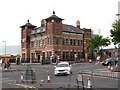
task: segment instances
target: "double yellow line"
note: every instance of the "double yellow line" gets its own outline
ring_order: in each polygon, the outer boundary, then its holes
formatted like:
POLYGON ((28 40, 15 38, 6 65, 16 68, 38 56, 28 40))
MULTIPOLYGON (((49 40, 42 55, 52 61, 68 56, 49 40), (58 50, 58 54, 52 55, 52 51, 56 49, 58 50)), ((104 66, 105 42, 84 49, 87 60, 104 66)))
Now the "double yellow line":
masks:
POLYGON ((37 90, 39 90, 39 89, 33 86, 20 84, 14 84, 20 86, 21 86, 25 88, 29 88, 37 90))

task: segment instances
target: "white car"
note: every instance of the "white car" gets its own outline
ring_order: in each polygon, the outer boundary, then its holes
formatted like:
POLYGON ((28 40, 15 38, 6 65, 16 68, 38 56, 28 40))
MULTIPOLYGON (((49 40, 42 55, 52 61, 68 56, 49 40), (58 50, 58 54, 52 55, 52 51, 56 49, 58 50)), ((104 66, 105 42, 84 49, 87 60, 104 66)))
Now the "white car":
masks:
POLYGON ((62 62, 58 63, 58 64, 59 65, 55 66, 54 72, 55 76, 58 75, 65 75, 63 74, 68 75, 72 73, 71 70, 71 64, 70 66, 68 62, 62 62))

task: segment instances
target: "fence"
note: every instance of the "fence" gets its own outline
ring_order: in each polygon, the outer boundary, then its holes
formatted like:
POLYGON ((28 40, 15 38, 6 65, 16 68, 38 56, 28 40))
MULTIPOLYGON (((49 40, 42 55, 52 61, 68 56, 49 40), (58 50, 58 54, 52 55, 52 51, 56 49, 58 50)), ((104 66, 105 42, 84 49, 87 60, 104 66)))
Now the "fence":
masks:
POLYGON ((90 79, 92 88, 96 89, 99 88, 99 89, 104 88, 109 89, 113 89, 113 90, 118 88, 119 87, 119 83, 120 77, 119 78, 120 72, 106 72, 102 71, 104 72, 100 71, 82 71, 81 74, 82 74, 84 78, 83 81, 85 84, 86 87, 87 85, 87 79, 85 79, 89 77, 90 79))

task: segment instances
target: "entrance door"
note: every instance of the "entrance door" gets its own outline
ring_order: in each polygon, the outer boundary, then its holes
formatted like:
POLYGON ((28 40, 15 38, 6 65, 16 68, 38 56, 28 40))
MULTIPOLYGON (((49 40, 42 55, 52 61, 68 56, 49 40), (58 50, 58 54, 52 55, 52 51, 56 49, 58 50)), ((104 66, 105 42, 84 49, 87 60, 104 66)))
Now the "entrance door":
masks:
POLYGON ((38 62, 40 62, 40 55, 38 53, 38 62))

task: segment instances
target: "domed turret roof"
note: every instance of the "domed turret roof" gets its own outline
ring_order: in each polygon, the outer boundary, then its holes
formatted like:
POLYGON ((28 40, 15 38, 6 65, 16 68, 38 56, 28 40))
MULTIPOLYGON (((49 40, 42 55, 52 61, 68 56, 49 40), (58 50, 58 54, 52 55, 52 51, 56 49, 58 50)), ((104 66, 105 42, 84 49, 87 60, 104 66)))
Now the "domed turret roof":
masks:
POLYGON ((19 26, 22 28, 26 26, 31 27, 37 27, 35 26, 28 22, 30 21, 28 19, 27 22, 25 25, 19 26))
POLYGON ((48 21, 52 19, 61 20, 65 20, 55 15, 55 11, 53 11, 53 15, 52 15, 44 20, 48 21))

